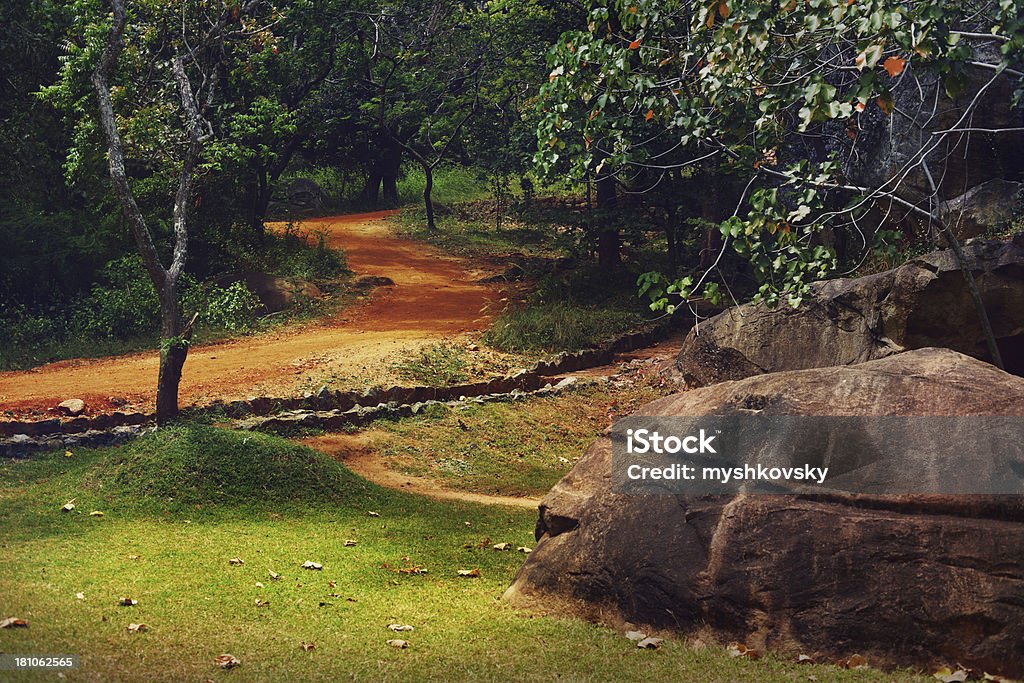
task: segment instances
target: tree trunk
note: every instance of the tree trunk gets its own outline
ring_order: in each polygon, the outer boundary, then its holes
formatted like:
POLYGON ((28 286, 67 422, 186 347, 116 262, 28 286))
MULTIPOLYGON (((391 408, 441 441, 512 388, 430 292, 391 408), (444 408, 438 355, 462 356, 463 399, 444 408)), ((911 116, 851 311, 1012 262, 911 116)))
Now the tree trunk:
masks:
POLYGON ((598 217, 598 264, 603 268, 616 268, 620 263, 620 236, 618 228, 615 223, 615 217, 612 212, 617 208, 616 182, 614 177, 609 176, 596 181, 596 194, 598 217))
POLYGON ((375 207, 379 204, 380 198, 380 189, 382 178, 375 168, 371 170, 362 193, 363 200, 371 206, 375 207))
POLYGON ((397 171, 390 175, 385 175, 382 177, 383 195, 383 199, 384 203, 390 206, 396 205, 398 202, 397 177, 397 171))
POLYGON ((259 169, 256 173, 252 189, 252 196, 249 219, 250 227, 262 244, 265 234, 264 220, 269 206, 271 195, 267 174, 264 169, 259 169))
POLYGON ((425 176, 425 185, 423 195, 427 220, 427 227, 429 231, 436 231, 436 227, 434 215, 434 208, 432 200, 432 192, 433 182, 432 167, 428 164, 421 164, 423 168, 425 176))
POLYGON ((163 426, 176 417, 179 411, 178 400, 179 386, 195 319, 186 326, 184 333, 182 332, 177 292, 177 281, 166 277, 158 289, 161 307, 161 337, 162 341, 156 399, 156 419, 158 425, 163 426))

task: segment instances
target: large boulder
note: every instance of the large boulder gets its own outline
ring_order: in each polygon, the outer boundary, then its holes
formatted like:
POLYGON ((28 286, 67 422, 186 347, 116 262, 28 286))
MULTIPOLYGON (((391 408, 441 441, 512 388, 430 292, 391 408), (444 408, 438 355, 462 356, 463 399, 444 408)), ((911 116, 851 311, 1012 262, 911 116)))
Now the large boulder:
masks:
MULTIPOLYGON (((688 386, 701 386, 760 373, 862 363, 914 348, 945 347, 985 360, 989 357, 978 317, 953 251, 940 249, 897 268, 861 278, 830 280, 814 284, 812 296, 796 309, 783 305, 772 309, 760 304, 747 304, 729 309, 693 329, 686 339, 675 364, 688 386)), ((1009 240, 980 240, 967 244, 964 249, 983 298, 1008 372, 1024 375, 1024 234, 1009 240)))
MULTIPOLYGON (((618 620, 699 634, 704 640, 730 641, 831 660, 860 652, 879 666, 926 666, 957 662, 1016 677, 1024 673, 1024 504, 1022 497, 975 496, 761 495, 742 494, 695 497, 611 492, 611 439, 601 437, 541 502, 536 546, 504 596, 511 604, 611 621, 618 620)), ((1024 416, 1024 381, 979 361, 946 349, 921 349, 852 367, 833 367, 762 375, 669 396, 642 407, 637 415, 688 416, 746 414, 756 410, 765 415, 973 415, 1024 416)), ((964 467, 989 456, 964 438, 964 467)))
POLYGON ((253 272, 245 274, 244 279, 246 285, 259 299, 267 313, 273 313, 287 309, 298 300, 305 299, 316 299, 322 297, 323 293, 316 284, 302 279, 281 277, 263 273, 253 272))

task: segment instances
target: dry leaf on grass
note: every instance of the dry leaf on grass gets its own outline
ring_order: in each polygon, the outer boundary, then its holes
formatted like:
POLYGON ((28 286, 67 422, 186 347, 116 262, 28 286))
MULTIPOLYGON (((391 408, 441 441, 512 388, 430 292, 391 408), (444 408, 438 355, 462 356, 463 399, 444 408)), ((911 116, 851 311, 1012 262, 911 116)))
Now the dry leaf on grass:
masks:
POLYGON ((528 547, 522 546, 521 546, 517 548, 518 552, 527 554, 532 552, 532 549, 528 547))
POLYGON ((257 607, 265 607, 270 605, 269 600, 268 600, 258 598, 254 600, 254 605, 257 607))
POLYGON ((61 508, 61 512, 70 512, 72 511, 77 507, 73 504, 76 499, 72 499, 65 503, 61 508))
POLYGON ((242 662, 231 654, 221 654, 215 658, 215 664, 222 669, 230 669, 240 665, 242 662))
POLYGON ((344 548, 345 547, 352 547, 357 545, 357 541, 354 539, 346 539, 343 543, 344 548))
POLYGON ((22 619, 14 617, 8 617, 0 620, 0 629, 7 628, 28 628, 28 622, 22 619))
POLYGON ((398 624, 390 624, 386 627, 393 631, 399 632, 406 631, 410 631, 414 630, 414 627, 410 625, 398 624))
POLYGON ((637 642, 645 639, 647 636, 646 634, 640 631, 630 630, 632 631, 626 631, 624 635, 626 638, 632 641, 637 642))
POLYGON ((504 543, 499 543, 492 546, 494 550, 499 551, 504 551, 509 550, 510 544, 502 542, 504 543))
POLYGON ((66 449, 64 456, 69 458, 72 457, 73 457, 73 451, 69 449, 67 451, 66 449))
POLYGON ((848 669, 857 669, 868 668, 868 664, 865 657, 859 654, 854 654, 845 660, 841 660, 838 664, 840 667, 848 669))
POLYGON ((279 580, 282 578, 279 574, 272 570, 268 570, 269 575, 272 580, 279 580))
POLYGON ((309 642, 300 642, 300 648, 304 651, 313 651, 316 647, 315 643, 309 642))
POLYGON ((386 644, 392 647, 400 649, 404 649, 409 647, 409 642, 401 639, 391 639, 386 641, 386 644))
POLYGON ((648 637, 641 640, 636 643, 637 647, 643 649, 659 649, 664 639, 655 637, 648 637))
POLYGON ((235 566, 239 566, 244 565, 244 561, 240 558, 236 557, 228 559, 229 564, 235 566))
POLYGON ((118 606, 130 607, 135 606, 138 602, 138 601, 129 597, 123 597, 118 599, 118 606))
POLYGON ((81 592, 77 592, 75 596, 77 600, 84 600, 85 598, 85 594, 81 592))
POLYGON ((728 654, 732 657, 739 657, 741 656, 756 660, 760 658, 761 652, 746 645, 741 643, 733 642, 728 645, 726 649, 728 654))
POLYGON ((301 566, 303 568, 309 570, 323 570, 323 565, 319 563, 306 560, 301 566))
POLYGON ((103 517, 105 513, 101 511, 95 510, 88 514, 92 517, 103 517))
POLYGON ((967 681, 968 677, 968 674, 966 670, 960 669, 954 671, 949 668, 944 666, 936 671, 932 676, 943 683, 958 683, 967 681))
POLYGON ((813 658, 805 654, 799 654, 796 659, 796 663, 801 664, 813 664, 813 658))
POLYGON ((457 571, 457 575, 461 577, 476 578, 481 577, 481 572, 477 567, 472 569, 461 569, 457 571))
POLYGON ((379 517, 381 516, 379 512, 373 511, 368 511, 367 514, 372 517, 379 517))
POLYGON ((259 589, 263 589, 264 588, 264 584, 260 582, 256 582, 255 585, 255 587, 259 589))
POLYGON ((139 633, 144 632, 149 630, 148 624, 143 623, 130 623, 127 627, 127 631, 131 633, 139 633))

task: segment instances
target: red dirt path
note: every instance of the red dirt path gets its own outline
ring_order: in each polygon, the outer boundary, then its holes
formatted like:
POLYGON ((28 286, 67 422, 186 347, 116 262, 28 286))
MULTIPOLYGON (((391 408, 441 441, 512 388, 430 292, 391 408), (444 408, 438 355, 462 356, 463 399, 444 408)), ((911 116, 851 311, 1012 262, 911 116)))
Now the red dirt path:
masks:
MULTIPOLYGON (((431 247, 392 236, 383 218, 394 212, 380 212, 311 219, 299 225, 308 230, 325 230, 330 246, 345 249, 350 268, 358 275, 382 275, 391 278, 397 286, 376 289, 368 300, 317 323, 259 336, 194 347, 186 360, 180 391, 181 406, 201 405, 216 399, 233 400, 259 394, 280 396, 294 394, 304 378, 327 367, 356 376, 362 368, 388 358, 415 343, 483 328, 489 320, 482 311, 497 297, 494 288, 474 283, 483 273, 470 271, 466 264, 431 247)), ((159 358, 155 351, 108 358, 63 360, 26 371, 0 373, 0 409, 23 415, 35 410, 52 412, 57 403, 71 397, 83 399, 92 414, 113 410, 112 397, 127 399, 131 410, 152 411, 159 358)))

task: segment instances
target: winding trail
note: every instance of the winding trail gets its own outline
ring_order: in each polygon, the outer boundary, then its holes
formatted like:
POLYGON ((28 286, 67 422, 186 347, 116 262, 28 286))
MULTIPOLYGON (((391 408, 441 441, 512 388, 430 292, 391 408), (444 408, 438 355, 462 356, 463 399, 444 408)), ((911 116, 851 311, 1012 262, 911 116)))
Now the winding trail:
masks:
MULTIPOLYGON (((424 341, 482 329, 490 319, 485 311, 498 296, 496 288, 476 283, 485 273, 428 245, 396 238, 384 220, 393 210, 369 213, 310 219, 299 224, 300 231, 323 231, 330 246, 345 249, 350 268, 358 275, 381 275, 391 278, 396 286, 376 289, 368 299, 333 316, 309 324, 267 334, 194 347, 188 355, 180 388, 181 406, 202 405, 218 399, 228 401, 259 394, 290 395, 324 372, 358 377, 362 371, 424 341)), ((0 373, 0 409, 18 414, 49 410, 68 397, 82 398, 92 414, 114 409, 152 411, 160 355, 154 351, 123 356, 60 361, 26 371, 0 373), (128 407, 115 408, 124 399, 128 407)))
POLYGON ((385 459, 374 451, 372 443, 374 435, 371 431, 353 433, 332 433, 300 440, 299 442, 334 458, 351 471, 373 483, 383 487, 420 495, 440 500, 453 500, 490 505, 500 505, 532 509, 537 509, 541 498, 523 496, 506 496, 485 494, 445 487, 442 483, 432 478, 406 474, 390 469, 385 459))

